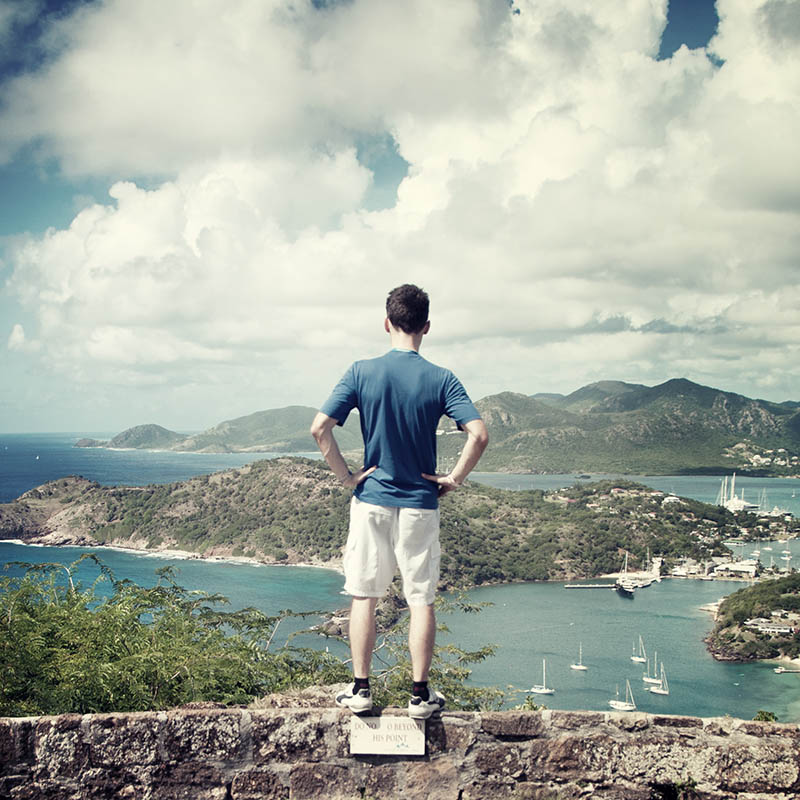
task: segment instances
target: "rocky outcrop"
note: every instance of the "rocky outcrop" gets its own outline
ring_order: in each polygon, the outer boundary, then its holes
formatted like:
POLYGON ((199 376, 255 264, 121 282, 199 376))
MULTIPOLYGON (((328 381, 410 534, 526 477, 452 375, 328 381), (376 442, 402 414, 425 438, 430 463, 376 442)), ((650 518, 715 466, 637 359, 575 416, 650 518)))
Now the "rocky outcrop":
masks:
MULTIPOLYGON (((800 796, 800 733, 795 725, 638 714, 557 711, 472 713, 448 713, 427 723, 425 756, 350 756, 349 748, 350 713, 332 708, 266 706, 261 708, 194 708, 162 712, 0 719, 0 799, 59 798, 74 800, 153 799, 230 800, 403 798, 407 800, 472 800, 526 798, 541 800, 655 800, 662 798, 717 800, 786 800, 800 796)), ((406 712, 388 708, 382 713, 402 715, 406 712)))

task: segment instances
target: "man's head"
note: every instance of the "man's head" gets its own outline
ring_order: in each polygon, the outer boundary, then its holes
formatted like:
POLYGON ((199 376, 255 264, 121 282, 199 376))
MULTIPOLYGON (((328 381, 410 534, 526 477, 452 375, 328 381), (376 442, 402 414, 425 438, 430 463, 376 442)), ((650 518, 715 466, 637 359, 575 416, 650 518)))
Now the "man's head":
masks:
POLYGON ((415 285, 405 284, 392 290, 387 297, 386 308, 386 313, 390 323, 397 329, 401 330, 407 334, 415 334, 423 332, 428 321, 429 307, 429 299, 427 293, 415 285))

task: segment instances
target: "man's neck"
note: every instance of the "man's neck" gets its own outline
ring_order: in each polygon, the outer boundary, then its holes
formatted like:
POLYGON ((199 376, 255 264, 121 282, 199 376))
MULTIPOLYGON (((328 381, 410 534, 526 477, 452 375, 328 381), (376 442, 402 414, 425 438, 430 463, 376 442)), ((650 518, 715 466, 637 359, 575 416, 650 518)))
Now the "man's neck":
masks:
POLYGON ((390 334, 391 344, 393 348, 403 350, 409 350, 418 352, 420 348, 423 335, 421 332, 416 334, 408 334, 400 330, 395 329, 391 329, 390 334))

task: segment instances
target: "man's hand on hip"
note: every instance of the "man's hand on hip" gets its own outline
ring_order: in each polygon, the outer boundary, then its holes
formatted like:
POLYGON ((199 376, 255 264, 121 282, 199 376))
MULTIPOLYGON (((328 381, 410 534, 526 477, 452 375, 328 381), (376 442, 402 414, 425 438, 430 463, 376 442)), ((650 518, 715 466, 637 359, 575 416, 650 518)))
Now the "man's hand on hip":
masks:
POLYGON ((354 489, 362 482, 373 472, 377 469, 377 466, 373 466, 369 468, 361 468, 354 473, 350 473, 349 476, 341 481, 344 486, 351 489, 354 489))
POLYGON ((422 477, 428 480, 438 484, 438 493, 440 497, 449 492, 453 491, 461 486, 450 474, 444 475, 433 475, 422 473, 422 477))

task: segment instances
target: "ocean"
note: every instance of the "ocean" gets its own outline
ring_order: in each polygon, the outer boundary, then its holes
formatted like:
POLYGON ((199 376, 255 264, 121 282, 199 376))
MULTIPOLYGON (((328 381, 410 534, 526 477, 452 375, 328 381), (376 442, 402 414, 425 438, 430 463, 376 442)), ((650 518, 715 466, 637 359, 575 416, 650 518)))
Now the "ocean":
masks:
MULTIPOLYGON (((743 587, 738 582, 705 582, 668 579, 638 592, 634 600, 626 600, 610 590, 582 589, 565 590, 562 583, 531 583, 486 587, 471 591, 470 598, 493 603, 477 615, 450 614, 445 620, 451 633, 440 635, 440 642, 450 637, 468 650, 490 643, 498 645, 497 655, 474 667, 473 680, 476 684, 498 686, 508 692, 508 705, 523 701, 526 688, 541 681, 542 658, 547 660, 547 683, 555 689, 554 695, 533 697, 550 708, 604 710, 618 687, 623 695, 629 678, 637 704, 641 710, 663 713, 751 718, 760 709, 772 711, 783 721, 800 721, 800 674, 774 674, 771 663, 729 664, 717 662, 707 653, 702 639, 712 626, 711 616, 699 607, 743 587), (671 687, 669 697, 645 693, 641 666, 629 660, 632 644, 641 635, 650 654, 658 650, 671 687), (576 659, 581 645, 587 672, 572 671, 568 665, 576 659)), ((0 502, 6 502, 47 480, 75 473, 107 485, 138 485, 169 482, 262 459, 264 454, 194 454, 73 448, 74 441, 83 436, 107 439, 107 434, 70 434, 0 435, 0 502)), ((304 567, 258 566, 144 555, 106 548, 94 550, 119 578, 128 578, 145 586, 156 582, 155 570, 169 563, 177 569, 177 581, 188 588, 227 595, 231 608, 254 606, 272 614, 283 609, 332 611, 347 604, 341 593, 342 578, 336 571, 304 567)), ((737 492, 756 503, 765 488, 769 502, 800 515, 800 480, 737 478, 737 492)), ((722 478, 711 476, 625 476, 663 490, 709 502, 714 502, 722 478)), ((40 547, 0 541, 0 563, 16 561, 70 563, 88 549, 40 547)), ((577 476, 503 475, 476 472, 474 479, 506 489, 555 488, 579 481, 577 476)), ((96 577, 97 568, 84 561, 78 575, 86 584, 96 577)), ((344 651, 329 641, 303 636, 300 642, 344 651)), ((800 541, 772 547, 776 555, 786 546, 800 559, 800 541)), ((281 627, 284 635, 309 623, 293 619, 281 627)))

